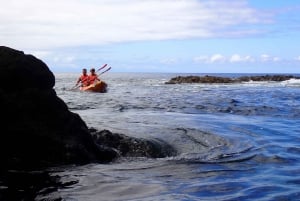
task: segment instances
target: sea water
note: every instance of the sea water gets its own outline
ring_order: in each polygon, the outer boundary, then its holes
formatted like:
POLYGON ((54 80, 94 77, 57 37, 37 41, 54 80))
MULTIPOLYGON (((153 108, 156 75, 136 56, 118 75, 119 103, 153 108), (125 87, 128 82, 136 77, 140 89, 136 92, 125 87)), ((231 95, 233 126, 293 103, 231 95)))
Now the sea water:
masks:
MULTIPOLYGON (((165 84, 170 78, 186 74, 124 73, 114 73, 108 72, 101 77, 108 85, 108 93, 100 93, 82 92, 75 90, 71 90, 80 74, 55 73, 56 81, 55 89, 58 96, 65 101, 71 111, 79 114, 88 126, 100 130, 105 129, 130 136, 147 139, 162 139, 174 147, 179 152, 176 156, 165 158, 121 158, 109 164, 90 164, 82 166, 71 166, 54 168, 50 170, 52 175, 60 177, 61 182, 69 182, 73 184, 59 188, 54 192, 36 196, 40 200, 58 196, 67 201, 134 200, 245 200, 300 200, 300 80, 293 79, 281 82, 250 82, 230 84, 181 84, 169 85, 165 84)), ((223 74, 218 76, 237 77, 239 74, 223 74)))

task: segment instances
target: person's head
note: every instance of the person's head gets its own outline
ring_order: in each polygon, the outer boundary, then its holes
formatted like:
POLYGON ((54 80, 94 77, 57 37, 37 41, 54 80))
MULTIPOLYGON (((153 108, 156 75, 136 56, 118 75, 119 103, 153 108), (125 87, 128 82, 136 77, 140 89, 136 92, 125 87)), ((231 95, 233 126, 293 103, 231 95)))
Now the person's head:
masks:
POLYGON ((83 68, 85 69, 82 69, 82 73, 85 74, 87 74, 87 69, 83 68))
POLYGON ((95 69, 93 68, 91 68, 90 71, 93 75, 95 73, 95 69))

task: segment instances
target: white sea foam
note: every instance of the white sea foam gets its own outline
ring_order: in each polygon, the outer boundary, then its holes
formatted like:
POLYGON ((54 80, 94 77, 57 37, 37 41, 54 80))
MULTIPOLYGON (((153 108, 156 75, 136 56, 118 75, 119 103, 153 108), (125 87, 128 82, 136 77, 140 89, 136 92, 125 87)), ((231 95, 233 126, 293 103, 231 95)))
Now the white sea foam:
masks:
POLYGON ((285 81, 282 81, 281 84, 285 86, 300 86, 300 79, 297 79, 293 78, 285 81))

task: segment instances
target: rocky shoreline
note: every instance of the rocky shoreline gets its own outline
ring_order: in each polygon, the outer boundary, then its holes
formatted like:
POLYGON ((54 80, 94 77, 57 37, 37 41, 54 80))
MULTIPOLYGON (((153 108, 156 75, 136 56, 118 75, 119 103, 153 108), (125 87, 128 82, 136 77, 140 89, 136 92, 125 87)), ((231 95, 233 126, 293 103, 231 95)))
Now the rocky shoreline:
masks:
POLYGON ((300 79, 300 77, 298 77, 291 75, 269 75, 249 76, 243 76, 235 78, 222 77, 216 76, 211 76, 207 75, 205 76, 179 76, 171 78, 169 81, 165 82, 165 84, 173 84, 194 83, 239 83, 253 81, 272 81, 276 82, 285 81, 291 79, 300 79))
MULTIPOLYGON (((140 139, 127 136, 123 134, 114 133, 104 129, 100 131, 88 127, 78 114, 69 111, 68 107, 64 101, 57 96, 54 89, 55 81, 55 77, 44 62, 31 55, 27 55, 20 51, 12 49, 8 47, 0 46, 0 100, 2 119, 0 124, 1 128, 0 139, 0 157, 1 161, 0 172, 0 200, 45 200, 42 195, 55 192, 58 188, 74 184, 78 181, 72 181, 68 183, 62 183, 59 178, 51 175, 47 169, 67 165, 81 165, 91 163, 109 163, 121 157, 145 157, 158 158, 176 155, 176 150, 170 145, 162 140, 154 139, 140 139)), ((50 200, 62 200, 58 193, 50 200)))
POLYGON ((21 170, 32 169, 71 164, 85 164, 93 162, 104 163, 110 162, 122 156, 131 157, 163 157, 175 155, 176 151, 169 145, 161 140, 151 139, 138 139, 129 137, 122 134, 112 133, 107 130, 99 131, 88 128, 79 115, 70 111, 67 106, 56 94, 54 89, 55 81, 55 77, 44 62, 31 55, 27 55, 20 51, 12 49, 8 47, 0 46, 0 103, 2 107, 2 113, 3 121, 1 121, 0 148, 1 170, 14 169, 21 170))

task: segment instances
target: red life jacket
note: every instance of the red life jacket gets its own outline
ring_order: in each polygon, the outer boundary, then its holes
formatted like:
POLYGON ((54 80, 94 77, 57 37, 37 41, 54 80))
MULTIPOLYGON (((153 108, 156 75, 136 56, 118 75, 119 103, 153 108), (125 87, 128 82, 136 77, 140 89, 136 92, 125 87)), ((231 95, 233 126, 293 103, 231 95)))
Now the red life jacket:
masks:
POLYGON ((94 84, 95 81, 100 79, 98 77, 96 74, 92 74, 90 75, 89 76, 89 84, 94 84))
POLYGON ((89 76, 87 75, 81 75, 80 78, 80 80, 83 86, 88 86, 89 84, 89 76))

